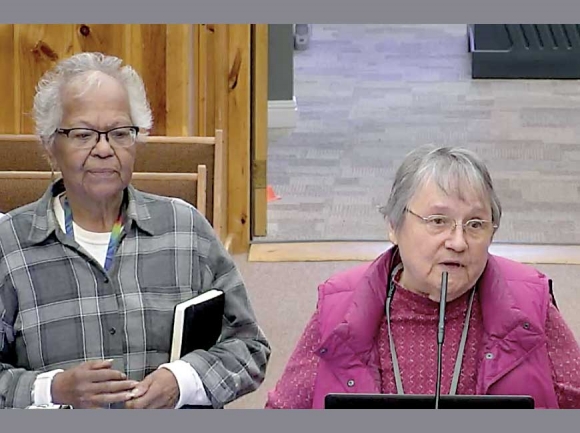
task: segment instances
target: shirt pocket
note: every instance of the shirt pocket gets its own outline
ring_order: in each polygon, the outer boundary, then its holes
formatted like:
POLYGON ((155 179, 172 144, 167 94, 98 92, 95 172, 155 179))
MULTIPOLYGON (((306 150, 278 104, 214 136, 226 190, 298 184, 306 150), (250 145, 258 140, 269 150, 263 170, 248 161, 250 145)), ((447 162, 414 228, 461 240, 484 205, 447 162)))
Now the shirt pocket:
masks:
POLYGON ((181 302, 187 301, 198 294, 189 288, 186 289, 178 287, 165 287, 161 288, 153 287, 142 287, 140 296, 142 301, 143 320, 143 324, 145 331, 145 343, 147 351, 151 351, 169 354, 171 345, 173 330, 173 322, 175 306, 181 302))

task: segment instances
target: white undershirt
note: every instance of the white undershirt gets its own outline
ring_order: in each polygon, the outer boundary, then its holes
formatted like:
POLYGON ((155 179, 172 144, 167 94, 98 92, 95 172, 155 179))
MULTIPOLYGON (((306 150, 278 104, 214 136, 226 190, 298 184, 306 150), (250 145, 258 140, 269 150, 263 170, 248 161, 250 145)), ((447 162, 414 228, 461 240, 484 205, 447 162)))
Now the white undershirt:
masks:
MULTIPOLYGON (((104 267, 111 232, 100 233, 87 231, 76 224, 73 219, 73 227, 74 237, 77 243, 81 246, 104 267)), ((53 207, 57 220, 62 231, 66 234, 65 217, 64 210, 59 196, 53 199, 53 207)))

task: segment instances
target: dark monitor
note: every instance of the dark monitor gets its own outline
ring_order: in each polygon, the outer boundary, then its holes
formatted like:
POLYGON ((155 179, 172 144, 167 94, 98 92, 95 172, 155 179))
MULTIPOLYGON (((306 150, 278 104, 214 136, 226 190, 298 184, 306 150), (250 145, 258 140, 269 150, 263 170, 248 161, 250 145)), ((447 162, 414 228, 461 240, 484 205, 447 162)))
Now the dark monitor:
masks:
MULTIPOLYGON (((435 409, 435 395, 407 395, 331 393, 325 396, 325 409, 435 409)), ((440 395, 439 409, 534 409, 536 404, 531 396, 509 395, 440 395)))

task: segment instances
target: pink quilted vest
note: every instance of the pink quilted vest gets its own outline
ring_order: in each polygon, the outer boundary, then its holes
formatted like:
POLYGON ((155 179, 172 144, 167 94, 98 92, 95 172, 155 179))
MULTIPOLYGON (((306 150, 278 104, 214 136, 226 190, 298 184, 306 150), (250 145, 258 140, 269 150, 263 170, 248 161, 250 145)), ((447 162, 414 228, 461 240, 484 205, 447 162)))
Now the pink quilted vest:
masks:
MULTIPOLYGON (((550 300, 547 277, 531 267, 497 256, 489 255, 487 266, 478 284, 484 328, 484 354, 477 380, 477 394, 516 395, 531 395, 535 400, 536 408, 559 408, 552 380, 550 361, 548 355, 544 327, 550 300)), ((319 320, 321 336, 321 343, 316 352, 320 358, 314 394, 313 408, 323 408, 326 394, 332 392, 379 393, 380 386, 378 350, 375 339, 384 315, 387 279, 390 271, 394 249, 390 249, 377 258, 373 263, 359 266, 333 276, 319 287, 319 320)))

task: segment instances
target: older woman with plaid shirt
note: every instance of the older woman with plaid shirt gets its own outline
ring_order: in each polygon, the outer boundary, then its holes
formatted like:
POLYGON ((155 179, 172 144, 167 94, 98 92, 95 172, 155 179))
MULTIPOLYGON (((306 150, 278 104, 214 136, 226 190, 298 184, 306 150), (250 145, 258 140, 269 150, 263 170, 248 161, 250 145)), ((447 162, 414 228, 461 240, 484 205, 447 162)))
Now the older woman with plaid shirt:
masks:
POLYGON ((121 59, 96 53, 82 53, 62 61, 40 81, 33 105, 37 131, 53 168, 60 171, 63 177, 50 186, 40 200, 8 213, 0 222, 0 407, 26 407, 32 405, 70 405, 75 408, 178 408, 192 406, 220 407, 256 389, 263 380, 271 349, 256 320, 243 282, 233 262, 206 221, 194 207, 182 201, 140 192, 130 185, 138 140, 152 128, 152 116, 141 77, 129 66, 121 67, 121 59), (197 350, 169 363, 173 306, 213 287, 226 293, 222 333, 217 343, 208 350, 197 350))

